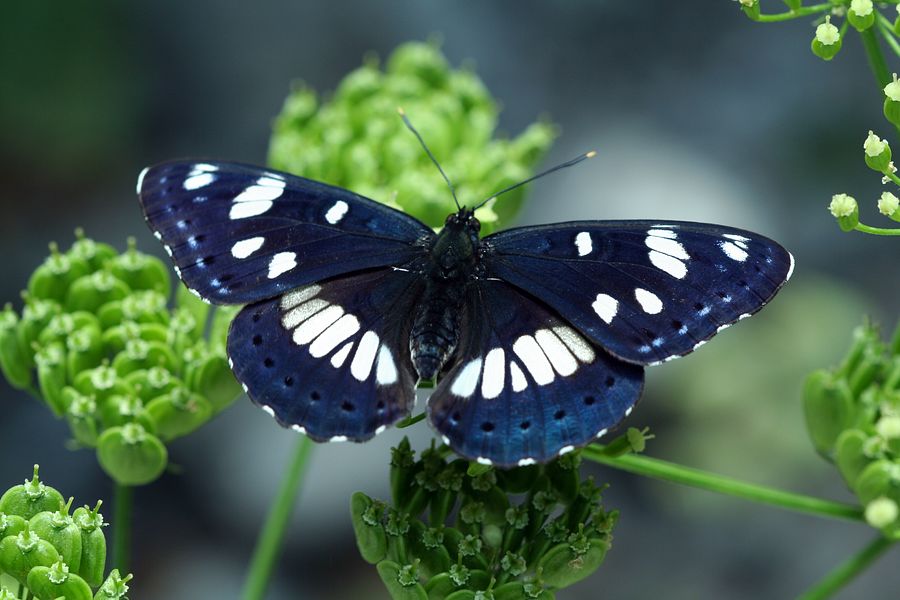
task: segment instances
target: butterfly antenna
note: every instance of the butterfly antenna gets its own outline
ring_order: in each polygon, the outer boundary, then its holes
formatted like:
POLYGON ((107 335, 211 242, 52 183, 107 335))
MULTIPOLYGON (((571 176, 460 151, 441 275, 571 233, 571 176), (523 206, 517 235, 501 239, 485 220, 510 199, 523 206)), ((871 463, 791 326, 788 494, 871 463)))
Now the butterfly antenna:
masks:
POLYGON ((414 134, 428 156, 437 168, 447 184, 450 190, 457 208, 461 209, 454 187, 435 157, 427 146, 423 138, 411 123, 402 107, 398 107, 398 112, 407 128, 414 134))
POLYGON ((573 166, 587 159, 592 158, 598 153, 593 150, 579 156, 549 169, 522 181, 501 190, 493 194, 479 204, 475 206, 473 210, 476 210, 497 197, 505 193, 559 170, 573 166))

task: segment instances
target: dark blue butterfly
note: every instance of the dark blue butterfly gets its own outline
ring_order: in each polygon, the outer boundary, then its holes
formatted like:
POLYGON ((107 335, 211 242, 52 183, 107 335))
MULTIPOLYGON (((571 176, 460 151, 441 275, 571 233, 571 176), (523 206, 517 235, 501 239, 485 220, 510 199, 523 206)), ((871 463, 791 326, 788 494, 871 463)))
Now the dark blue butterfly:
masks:
POLYGON ((762 236, 733 228, 684 222, 634 221, 588 221, 512 229, 481 238, 473 211, 464 207, 449 216, 439 234, 407 215, 343 189, 262 168, 226 162, 168 162, 143 171, 138 182, 138 194, 150 229, 164 244, 185 284, 202 299, 215 304, 248 304, 233 321, 227 344, 232 367, 251 399, 278 421, 319 441, 365 441, 412 412, 419 379, 438 380, 427 407, 428 418, 449 446, 466 457, 506 467, 547 461, 600 437, 628 416, 643 390, 643 368, 689 353, 725 327, 761 309, 790 277, 794 259, 780 245, 762 236))

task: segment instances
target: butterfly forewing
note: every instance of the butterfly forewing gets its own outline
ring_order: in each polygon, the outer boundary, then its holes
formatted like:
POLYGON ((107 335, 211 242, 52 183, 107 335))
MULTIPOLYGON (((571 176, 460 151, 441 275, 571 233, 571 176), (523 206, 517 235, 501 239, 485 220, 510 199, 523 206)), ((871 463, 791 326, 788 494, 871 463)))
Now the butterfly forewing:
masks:
POLYGON ((232 324, 228 339, 228 352, 235 374, 253 401, 271 414, 281 425, 301 431, 318 441, 343 440, 363 441, 370 438, 386 426, 409 414, 414 404, 416 377, 409 355, 409 318, 424 282, 407 272, 389 269, 379 269, 303 286, 284 295, 244 307, 232 324))
POLYGON ((503 466, 513 466, 544 462, 593 440, 624 419, 639 398, 643 382, 642 367, 618 360, 594 345, 546 306, 500 281, 480 281, 470 286, 461 324, 462 335, 454 363, 432 395, 427 408, 431 422, 455 451, 472 459, 503 466))
POLYGON ((686 354, 730 324, 752 314, 769 301, 790 276, 794 258, 778 244, 762 236, 733 228, 682 222, 634 221, 593 221, 513 229, 486 237, 484 262, 488 276, 505 280, 548 304, 592 340, 619 358, 639 364, 653 364, 686 354))
POLYGON ((212 303, 248 303, 275 296, 304 284, 363 269, 402 264, 422 252, 416 242, 434 236, 431 230, 414 218, 343 189, 283 173, 229 162, 179 162, 165 163, 145 170, 138 181, 138 191, 147 223, 169 252, 184 283, 200 297, 212 303))

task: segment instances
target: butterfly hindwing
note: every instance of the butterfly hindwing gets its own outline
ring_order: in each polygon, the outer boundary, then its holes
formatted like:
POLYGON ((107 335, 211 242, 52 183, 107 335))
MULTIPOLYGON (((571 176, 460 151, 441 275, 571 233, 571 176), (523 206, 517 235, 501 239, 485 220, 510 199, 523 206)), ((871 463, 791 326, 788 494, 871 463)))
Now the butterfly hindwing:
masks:
POLYGON ((444 375, 428 403, 429 420, 454 450, 467 457, 505 467, 543 462, 590 442, 626 417, 638 399, 643 385, 643 371, 641 367, 618 360, 593 344, 542 303, 525 295, 503 282, 487 280, 470 285, 462 316, 460 340, 452 367, 444 375))
POLYGON ((343 440, 364 441, 411 412, 414 403, 417 378, 409 356, 409 318, 423 285, 421 279, 405 271, 380 269, 337 278, 301 287, 278 297, 249 305, 242 310, 232 323, 228 338, 228 352, 234 373, 253 401, 267 411, 282 425, 305 433, 316 441, 343 440))
POLYGON ((161 164, 144 170, 138 182, 138 192, 146 220, 156 236, 163 242, 185 284, 203 299, 213 303, 249 303, 278 295, 304 284, 363 269, 403 264, 422 251, 416 240, 428 240, 434 232, 414 218, 343 189, 268 169, 227 162, 196 162, 180 161, 161 164))
POLYGON ((505 280, 548 304, 589 338, 619 358, 638 364, 653 364, 689 353, 723 328, 761 309, 790 277, 794 259, 780 245, 760 235, 728 227, 682 222, 634 221, 591 221, 512 229, 484 238, 486 276, 505 280))

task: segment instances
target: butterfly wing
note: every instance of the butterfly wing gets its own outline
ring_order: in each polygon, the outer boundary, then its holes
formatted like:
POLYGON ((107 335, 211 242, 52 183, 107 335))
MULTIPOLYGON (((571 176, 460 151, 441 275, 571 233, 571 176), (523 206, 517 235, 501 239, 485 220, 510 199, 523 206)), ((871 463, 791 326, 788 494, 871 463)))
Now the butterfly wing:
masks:
POLYGON ((588 341, 547 306, 501 281, 483 280, 470 285, 461 319, 461 336, 454 363, 428 401, 429 420, 455 451, 471 459, 506 467, 544 462, 593 440, 624 419, 639 398, 643 383, 643 368, 618 360, 588 341))
POLYGON ((422 252, 414 243, 434 236, 429 228, 412 217, 341 188, 258 167, 226 162, 194 162, 176 161, 147 168, 140 176, 137 188, 144 215, 154 235, 162 241, 175 264, 180 277, 191 290, 208 302, 243 304, 279 295, 299 286, 349 272, 391 265, 401 265, 422 252))
POLYGON ((621 359, 638 364, 655 364, 690 352, 727 326, 754 313, 767 303, 790 277, 794 264, 792 256, 776 242, 754 233, 721 226, 682 222, 630 221, 592 221, 512 229, 484 238, 486 276, 509 282, 549 305, 590 339, 621 359))
POLYGON ((410 359, 409 346, 410 315, 423 287, 422 279, 402 270, 379 269, 341 277, 301 287, 279 297, 249 305, 240 312, 231 325, 227 347, 233 371, 251 399, 269 413, 282 425, 305 433, 316 441, 364 441, 411 412, 415 399, 416 375, 410 359))

